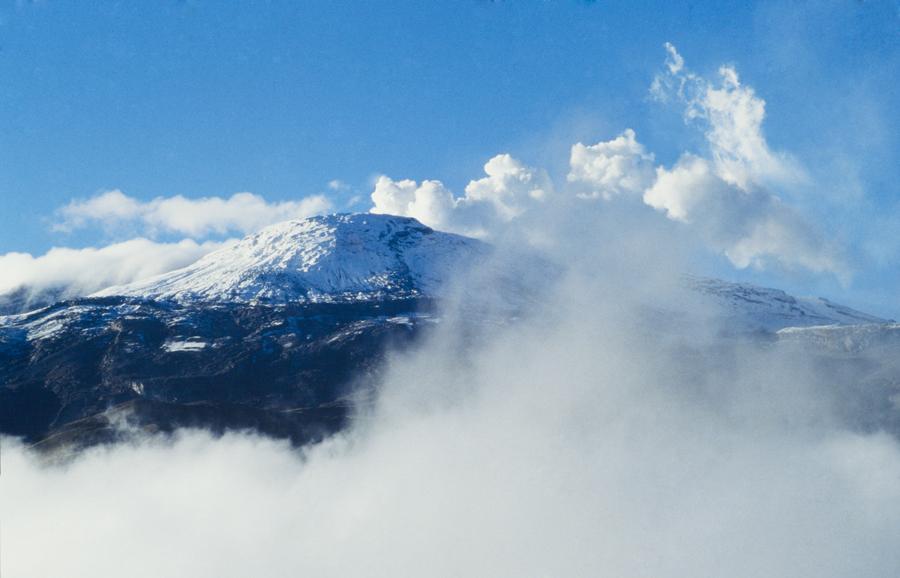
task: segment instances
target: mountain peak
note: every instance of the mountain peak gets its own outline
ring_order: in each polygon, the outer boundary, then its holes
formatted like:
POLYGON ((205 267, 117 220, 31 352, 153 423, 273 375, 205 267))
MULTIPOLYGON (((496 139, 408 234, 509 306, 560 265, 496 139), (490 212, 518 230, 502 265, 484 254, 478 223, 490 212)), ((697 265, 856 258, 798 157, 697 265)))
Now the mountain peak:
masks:
POLYGON ((188 267, 135 283, 105 289, 94 296, 129 296, 160 300, 234 302, 324 302, 436 295, 452 276, 456 266, 486 252, 487 246, 479 241, 457 235, 435 231, 414 219, 389 215, 363 213, 359 214, 333 214, 283 222, 268 227, 232 245, 209 254, 188 267))

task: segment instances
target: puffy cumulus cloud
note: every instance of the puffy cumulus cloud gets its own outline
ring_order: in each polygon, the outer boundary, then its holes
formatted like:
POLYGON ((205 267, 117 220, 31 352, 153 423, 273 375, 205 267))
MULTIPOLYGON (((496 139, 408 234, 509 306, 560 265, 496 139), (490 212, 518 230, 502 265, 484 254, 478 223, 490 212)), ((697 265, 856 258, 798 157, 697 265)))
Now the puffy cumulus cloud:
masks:
POLYGON ((392 214, 413 217, 434 228, 477 236, 490 236, 499 227, 525 214, 529 208, 546 200, 553 192, 553 185, 545 171, 529 167, 507 154, 500 154, 490 159, 484 166, 485 177, 472 181, 467 185, 464 196, 457 197, 439 181, 427 180, 418 183, 412 180, 396 181, 386 176, 379 177, 371 196, 373 204, 371 212, 392 214))
POLYGON ((419 183, 409 179, 396 181, 386 176, 380 176, 371 195, 373 206, 370 212, 412 217, 427 225, 438 229, 449 230, 454 228, 453 213, 458 203, 451 192, 438 180, 426 180, 419 183))
POLYGON ((465 189, 466 195, 462 200, 462 204, 473 205, 484 203, 490 204, 501 221, 509 221, 525 212, 534 201, 544 201, 553 191, 553 186, 545 171, 528 167, 507 154, 501 154, 491 158, 483 167, 487 176, 470 182, 465 189))
POLYGON ((136 199, 128 196, 118 189, 103 192, 87 200, 73 201, 57 211, 62 221, 54 224, 54 230, 66 232, 87 226, 93 222, 117 222, 130 221, 139 217, 143 211, 143 205, 136 199))
POLYGON ((687 153, 670 169, 654 166, 654 157, 637 139, 634 131, 628 129, 613 139, 588 146, 578 143, 572 147, 566 195, 553 194, 554 187, 545 171, 528 167, 508 155, 497 155, 485 165, 485 177, 469 182, 462 197, 456 197, 439 181, 394 180, 384 176, 378 179, 372 194, 373 212, 411 216, 434 228, 487 238, 506 229, 507 224, 515 222, 519 229, 527 229, 527 235, 515 237, 543 245, 542 236, 534 233, 535 219, 520 221, 536 205, 568 211, 566 197, 612 200, 623 197, 640 198, 647 205, 688 226, 714 251, 722 253, 738 268, 763 267, 774 264, 789 269, 803 268, 818 273, 833 273, 844 279, 848 272, 840 251, 796 210, 762 186, 754 183, 737 184, 722 174, 718 162, 687 153))
POLYGON ((676 99, 684 104, 685 119, 705 122, 707 128, 706 135, 719 177, 741 187, 799 182, 806 178, 803 169, 787 154, 773 152, 765 139, 762 127, 765 116, 765 101, 756 95, 753 88, 742 84, 734 66, 720 66, 718 82, 709 81, 686 68, 683 58, 671 43, 666 43, 667 56, 665 72, 656 76, 651 87, 651 93, 661 100, 676 99))
POLYGON ((329 200, 323 195, 310 196, 297 201, 288 201, 269 203, 261 196, 246 192, 236 193, 228 198, 208 197, 193 199, 178 195, 170 197, 158 197, 144 203, 117 190, 110 190, 85 200, 74 200, 57 211, 57 221, 53 226, 54 230, 66 232, 97 224, 108 229, 131 226, 136 227, 151 235, 159 233, 175 233, 198 238, 211 234, 240 233, 251 233, 269 224, 295 218, 302 218, 328 211, 331 207, 329 200))
POLYGON ((643 145, 636 140, 635 132, 631 129, 626 129, 623 133, 611 140, 587 146, 579 142, 572 146, 570 158, 570 171, 567 176, 568 182, 585 188, 577 194, 584 198, 601 198, 608 200, 620 195, 640 195, 654 180, 654 155, 646 151, 643 145))
POLYGON ((752 266, 761 268, 772 262, 789 269, 803 268, 815 272, 828 272, 842 275, 846 273, 838 249, 820 233, 806 223, 802 217, 777 197, 757 188, 743 189, 721 178, 707 159, 688 154, 683 156, 671 169, 658 167, 656 182, 642 195, 646 204, 665 213, 668 218, 688 224, 702 236, 712 248, 725 254, 734 265, 740 268, 752 266))
POLYGON ((763 267, 774 264, 784 268, 834 274, 846 281, 850 272, 841 251, 810 223, 801 209, 790 204, 791 188, 807 177, 797 163, 786 154, 773 152, 764 137, 765 101, 757 96, 752 88, 741 83, 733 66, 721 66, 717 83, 692 72, 674 46, 667 43, 664 72, 655 77, 650 90, 658 99, 682 104, 685 118, 703 123, 709 150, 705 156, 685 153, 673 168, 655 167, 655 155, 639 142, 634 131, 628 128, 612 139, 588 145, 579 142, 571 147, 568 172, 562 195, 557 193, 546 171, 526 166, 506 153, 492 157, 484 167, 486 176, 468 183, 463 196, 456 196, 439 181, 395 181, 385 176, 378 179, 372 194, 373 212, 411 216, 435 228, 484 237, 514 230, 519 232, 508 237, 539 245, 546 241, 532 230, 537 220, 550 215, 528 210, 540 204, 557 214, 586 208, 572 203, 570 199, 639 199, 690 229, 714 251, 724 254, 736 267, 763 267), (517 228, 506 225, 517 221, 517 228))
POLYGON ((0 255, 0 296, 14 292, 23 292, 18 297, 26 307, 30 299, 40 300, 44 292, 51 291, 54 297, 67 298, 86 295, 112 285, 126 283, 170 271, 188 265, 207 253, 226 244, 209 241, 201 243, 191 240, 169 243, 161 243, 142 238, 138 238, 98 248, 91 247, 78 249, 57 247, 40 256, 14 252, 0 255))

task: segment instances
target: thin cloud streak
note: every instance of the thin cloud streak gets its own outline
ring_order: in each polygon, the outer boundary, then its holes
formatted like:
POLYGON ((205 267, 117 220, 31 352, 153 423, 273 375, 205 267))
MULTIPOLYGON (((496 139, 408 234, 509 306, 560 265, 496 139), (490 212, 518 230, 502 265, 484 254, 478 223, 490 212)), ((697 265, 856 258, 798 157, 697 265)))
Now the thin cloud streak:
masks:
POLYGON ((298 200, 272 203, 253 193, 241 192, 226 198, 218 197, 188 198, 183 196, 157 197, 144 203, 116 189, 104 192, 88 199, 74 200, 57 211, 53 230, 61 232, 69 232, 95 225, 111 231, 133 226, 147 235, 178 234, 196 238, 233 233, 249 234, 267 225, 286 220, 304 218, 332 210, 331 202, 323 195, 315 195, 298 200))

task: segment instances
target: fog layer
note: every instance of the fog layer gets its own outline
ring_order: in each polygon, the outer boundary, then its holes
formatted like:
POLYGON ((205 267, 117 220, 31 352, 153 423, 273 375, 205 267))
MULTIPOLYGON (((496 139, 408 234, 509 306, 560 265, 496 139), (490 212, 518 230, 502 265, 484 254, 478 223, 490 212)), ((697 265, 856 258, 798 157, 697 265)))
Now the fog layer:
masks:
MULTIPOLYGON (((394 355, 375 407, 364 407, 351 430, 301 453, 278 441, 238 433, 216 439, 200 431, 89 451, 65 466, 47 466, 11 439, 2 440, 2 571, 8 576, 192 576, 574 576, 885 577, 900 569, 900 445, 885 433, 860 431, 835 417, 839 397, 817 384, 813 360, 755 340, 722 337, 715 311, 682 290, 671 259, 653 261, 663 237, 642 245, 611 227, 626 220, 612 216, 581 256, 558 244, 570 267, 551 291, 517 320, 495 323, 474 315, 469 302, 448 308, 440 328, 420 348, 394 355)), ((482 291, 491 292, 489 273, 482 291)))

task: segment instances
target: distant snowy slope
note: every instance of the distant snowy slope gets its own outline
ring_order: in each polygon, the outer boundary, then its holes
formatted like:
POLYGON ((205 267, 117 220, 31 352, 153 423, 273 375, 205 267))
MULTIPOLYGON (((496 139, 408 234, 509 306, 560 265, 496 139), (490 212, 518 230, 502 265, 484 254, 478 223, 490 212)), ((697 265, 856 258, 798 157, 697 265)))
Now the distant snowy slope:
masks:
POLYGON ((711 278, 687 277, 687 283, 691 288, 711 298, 721 307, 726 318, 735 330, 755 330, 776 331, 789 327, 804 327, 834 325, 854 325, 887 323, 891 320, 879 318, 832 302, 824 298, 794 297, 781 290, 761 287, 749 284, 733 283, 711 278))
POLYGON ((488 246, 477 240, 433 230, 410 218, 370 214, 337 214, 279 223, 247 237, 235 245, 209 254, 188 267, 142 281, 104 289, 93 296, 131 296, 158 300, 253 303, 350 301, 417 296, 435 296, 450 283, 456 267, 467 264, 488 253, 488 246))
MULTIPOLYGON (((838 325, 805 327, 790 327, 782 329, 777 332, 778 339, 783 342, 799 344, 814 348, 818 351, 829 354, 854 354, 879 352, 888 353, 880 357, 885 361, 890 360, 892 366, 900 366, 900 358, 897 354, 900 346, 900 324, 894 323, 866 324, 842 326, 838 325)), ((900 405, 900 396, 896 399, 900 405)))

